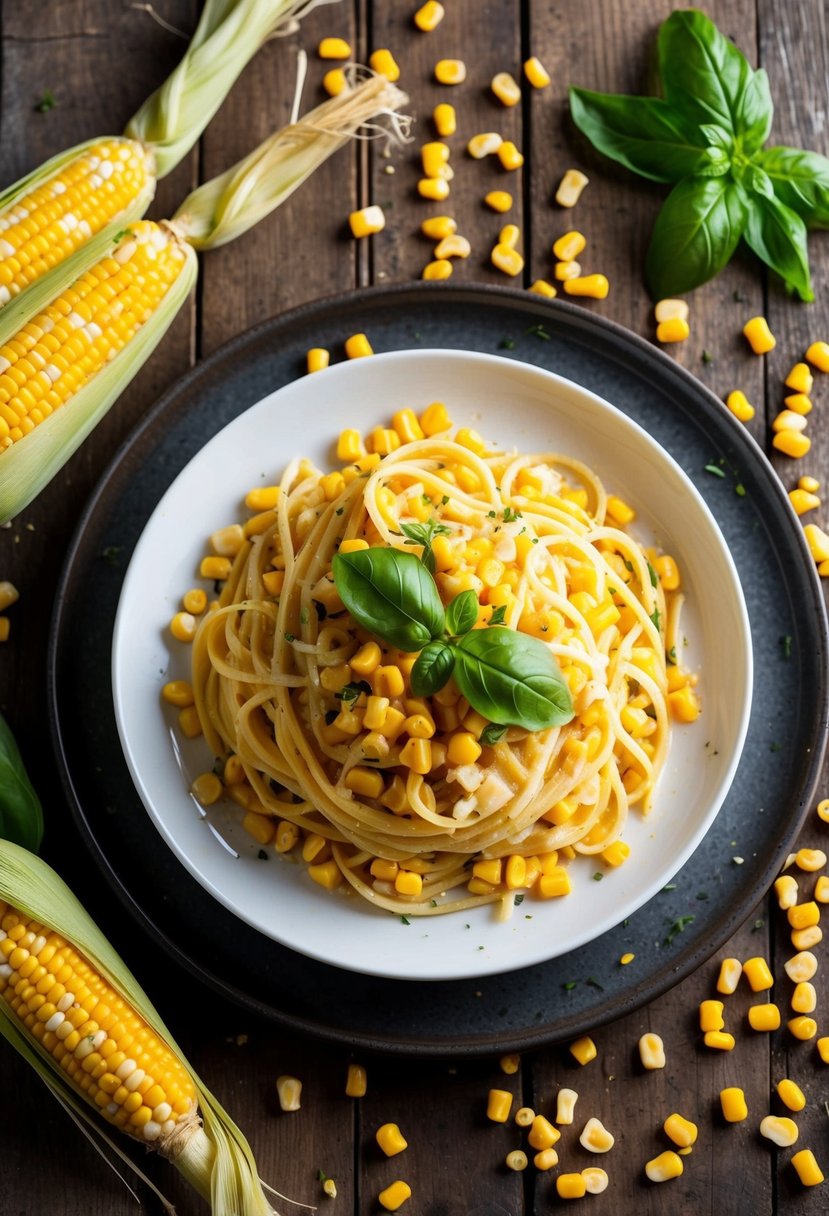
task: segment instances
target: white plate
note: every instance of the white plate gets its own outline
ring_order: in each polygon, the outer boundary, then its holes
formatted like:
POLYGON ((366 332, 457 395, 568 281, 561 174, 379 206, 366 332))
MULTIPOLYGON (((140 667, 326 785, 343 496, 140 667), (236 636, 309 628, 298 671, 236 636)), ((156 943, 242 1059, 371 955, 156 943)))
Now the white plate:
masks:
POLYGON ((170 486, 145 527, 124 580, 114 631, 112 668, 116 718, 124 752, 140 796, 161 835, 191 874, 227 908, 267 936, 310 957, 355 971, 403 979, 447 979, 494 974, 547 960, 597 937, 645 903, 681 868, 711 824, 734 776, 747 728, 752 690, 752 658, 747 614, 734 564, 710 511, 679 467, 642 429, 601 398, 560 377, 516 361, 471 352, 425 351, 391 353, 338 365, 290 384, 247 410, 205 445, 170 486), (558 451, 582 459, 597 471, 609 489, 635 505, 639 541, 655 543, 677 557, 687 598, 681 625, 688 642, 682 663, 700 671, 703 713, 695 724, 676 728, 650 817, 631 812, 624 834, 633 851, 625 865, 594 882, 595 863, 581 858, 571 865, 574 890, 568 898, 544 902, 528 897, 509 922, 496 922, 491 907, 414 921, 402 952, 399 919, 358 899, 328 893, 312 883, 302 867, 272 854, 267 864, 239 825, 238 807, 220 804, 206 815, 188 793, 191 779, 214 763, 203 739, 184 741, 175 733, 175 712, 161 703, 161 688, 168 679, 189 677, 189 650, 171 640, 168 626, 184 591, 194 584, 209 533, 240 518, 241 501, 249 487, 273 483, 289 459, 302 453, 324 468, 332 464, 332 442, 345 426, 368 430, 405 405, 419 411, 436 398, 446 402, 454 424, 475 426, 488 440, 524 451, 558 451))

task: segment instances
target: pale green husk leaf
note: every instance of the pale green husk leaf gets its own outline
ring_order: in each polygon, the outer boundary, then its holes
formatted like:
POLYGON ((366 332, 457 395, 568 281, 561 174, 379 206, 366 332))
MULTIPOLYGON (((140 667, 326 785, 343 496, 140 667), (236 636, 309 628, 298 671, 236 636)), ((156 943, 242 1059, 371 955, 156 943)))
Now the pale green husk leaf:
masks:
MULTIPOLYGON (((273 1211, 262 1189, 253 1155, 244 1135, 194 1072, 143 989, 65 883, 44 861, 9 841, 0 841, 0 900, 54 930, 70 942, 164 1040, 186 1068, 196 1088, 204 1126, 203 1132, 194 1122, 193 1131, 179 1155, 171 1154, 171 1159, 184 1176, 211 1202, 213 1216, 273 1216, 273 1211)), ((77 1096, 59 1066, 34 1038, 30 1037, 4 1000, 0 997, 0 1032, 54 1089, 58 1089, 76 1110, 80 1108, 77 1096)))
MULTIPOLYGON (((0 454, 0 522, 6 522, 24 509, 49 482, 97 424, 141 367, 171 324, 195 282, 197 274, 197 258, 189 247, 183 246, 187 255, 182 270, 167 291, 156 310, 120 352, 107 363, 61 407, 27 435, 0 454)), ((67 279, 68 266, 61 276, 66 286, 99 259, 87 249, 81 267, 75 267, 71 279, 67 279)), ((62 287, 51 281, 47 297, 40 303, 44 306, 61 293, 62 287)), ((0 345, 5 339, 5 319, 0 313, 0 345)))
POLYGON ((357 67, 351 67, 349 89, 309 112, 305 117, 270 136, 246 158, 192 192, 173 217, 173 228, 198 250, 214 248, 236 238, 274 210, 331 155, 362 130, 364 135, 379 134, 405 139, 410 120, 396 112, 409 98, 385 77, 357 67), (378 124, 383 117, 389 120, 390 131, 378 124))
POLYGON ((339 0, 206 0, 199 24, 184 57, 165 82, 144 103, 127 125, 125 133, 151 147, 156 156, 157 176, 161 179, 178 164, 192 147, 217 110, 245 66, 266 40, 287 23, 304 15, 320 3, 331 3, 339 0))

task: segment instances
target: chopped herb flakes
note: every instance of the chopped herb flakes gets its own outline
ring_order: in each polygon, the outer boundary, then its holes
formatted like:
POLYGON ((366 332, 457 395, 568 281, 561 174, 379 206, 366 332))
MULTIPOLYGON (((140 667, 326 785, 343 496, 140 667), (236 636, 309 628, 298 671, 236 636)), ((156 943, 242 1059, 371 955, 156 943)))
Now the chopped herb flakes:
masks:
POLYGON ((597 882, 602 880, 605 875, 601 872, 596 871, 593 875, 593 881, 597 882))
POLYGON ((295 635, 289 632, 285 632, 283 636, 286 642, 291 643, 295 641, 295 635))
POLYGON ((785 635, 779 639, 781 648, 782 658, 787 660, 792 657, 792 653, 793 639, 791 635, 785 635))
POLYGON ((404 925, 409 926, 411 922, 410 922, 409 918, 405 915, 400 915, 400 922, 404 925))
POLYGON ((708 351, 704 349, 701 355, 701 359, 703 364, 711 364, 714 360, 714 356, 708 351))
POLYGON ((516 343, 513 338, 507 337, 503 337, 499 343, 499 349, 506 349, 510 350, 515 348, 516 343))
POLYGON ((268 860, 268 855, 266 851, 262 849, 260 849, 257 854, 257 857, 259 860, 266 861, 268 860))
POLYGON ((672 924, 664 940, 664 945, 671 945, 677 935, 683 932, 687 926, 694 922, 696 916, 692 915, 685 915, 677 918, 672 924))
POLYGON ((765 924, 765 919, 759 918, 754 921, 752 928, 752 931, 758 931, 764 928, 765 924))
POLYGON ((551 335, 546 330, 543 325, 539 323, 528 328, 525 332, 529 335, 534 336, 544 341, 551 341, 551 335))
POLYGON ((42 114, 48 113, 56 107, 58 103, 52 91, 47 89, 43 93, 34 106, 35 111, 42 114))
POLYGON ((604 987, 600 984, 598 980, 591 976, 587 978, 585 982, 589 985, 595 988, 600 991, 604 991, 604 987))
POLYGON ((361 681, 347 683, 335 696, 340 699, 343 705, 347 705, 352 704, 357 701, 361 694, 371 695, 372 690, 370 684, 366 681, 361 681))
POLYGON ((718 465, 713 463, 709 463, 704 466, 704 470, 710 474, 724 479, 726 475, 724 470, 718 465))
POLYGON ((652 588, 656 588, 658 585, 658 576, 652 564, 648 560, 647 567, 652 588))
POLYGON ((577 981, 567 981, 562 986, 565 991, 569 992, 573 990, 577 985, 577 981))

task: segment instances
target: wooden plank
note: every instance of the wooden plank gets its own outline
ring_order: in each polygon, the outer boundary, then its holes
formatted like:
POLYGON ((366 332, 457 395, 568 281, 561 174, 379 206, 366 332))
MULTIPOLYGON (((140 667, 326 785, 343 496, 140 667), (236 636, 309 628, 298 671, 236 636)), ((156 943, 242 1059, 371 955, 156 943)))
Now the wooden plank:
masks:
POLYGON ((494 155, 476 162, 465 151, 468 140, 475 134, 492 130, 523 148, 522 107, 505 108, 490 91, 489 84, 495 73, 507 71, 521 81, 520 3, 484 0, 475 6, 474 15, 462 5, 447 5, 445 20, 431 33, 418 32, 410 19, 416 5, 373 5, 369 50, 388 46, 398 59, 402 72, 400 84, 411 97, 410 112, 416 115, 413 142, 386 159, 377 145, 371 150, 367 201, 381 204, 388 213, 386 231, 372 238, 372 281, 379 283, 417 279, 432 256, 433 244, 420 234, 420 223, 429 215, 452 215, 456 220, 459 232, 469 239, 473 252, 467 260, 454 262, 453 282, 467 280, 503 284, 512 282, 490 264, 490 251, 506 221, 522 227, 521 249, 526 244, 523 198, 525 170, 506 172, 494 155), (430 202, 417 195, 417 182, 422 176, 420 146, 437 138, 431 116, 438 103, 450 103, 457 111, 457 133, 446 139, 451 151, 450 164, 455 173, 446 202, 430 202), (442 86, 434 80, 434 65, 442 58, 462 59, 467 65, 467 79, 461 86, 442 86), (498 216, 483 203, 484 194, 494 189, 511 192, 515 202, 509 214, 498 216))
MULTIPOLYGON (((202 356, 252 325, 314 297, 348 290, 355 285, 355 250, 346 225, 347 214, 356 207, 356 148, 344 147, 324 164, 275 212, 235 242, 204 256, 201 283, 203 312, 199 351, 202 356)), ((303 94, 302 114, 326 99, 320 80, 332 63, 319 60, 315 50, 322 36, 338 35, 353 43, 356 35, 352 5, 345 3, 333 7, 323 6, 303 20, 298 33, 272 40, 258 54, 203 137, 202 178, 209 179, 245 156, 268 135, 289 122, 295 86, 297 50, 304 47, 308 55, 308 75, 303 94)))

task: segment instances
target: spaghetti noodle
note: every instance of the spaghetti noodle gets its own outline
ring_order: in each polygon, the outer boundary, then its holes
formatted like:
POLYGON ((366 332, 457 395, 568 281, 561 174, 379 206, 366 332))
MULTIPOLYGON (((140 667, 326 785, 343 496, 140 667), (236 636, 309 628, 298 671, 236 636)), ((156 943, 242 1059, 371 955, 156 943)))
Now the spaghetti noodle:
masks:
POLYGON ((338 448, 357 457, 327 475, 302 458, 291 462, 264 509, 213 548, 237 548, 219 598, 202 619, 193 643, 192 671, 195 705, 206 741, 225 763, 225 784, 260 841, 301 855, 315 881, 330 889, 346 885, 380 908, 427 916, 497 900, 508 910, 517 891, 549 898, 570 891, 569 860, 579 853, 618 866, 630 851, 620 838, 631 806, 647 814, 668 745, 670 717, 692 720, 700 710, 691 678, 674 661, 681 594, 674 560, 643 549, 626 529, 635 514, 585 464, 557 453, 515 454, 488 449, 473 430, 454 431, 433 405, 423 416, 446 426, 427 434, 410 410, 395 416, 395 428, 372 431, 367 455, 355 432, 344 432, 338 448), (498 622, 548 643, 572 696, 574 715, 567 724, 536 732, 490 724, 465 701, 452 679, 431 697, 413 697, 409 679, 416 658, 371 637, 345 610, 331 572, 334 554, 378 546, 423 553, 405 534, 417 524, 428 524, 437 587, 445 605, 463 590, 476 592, 479 629, 498 622))

